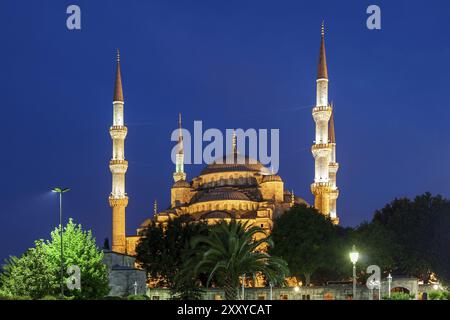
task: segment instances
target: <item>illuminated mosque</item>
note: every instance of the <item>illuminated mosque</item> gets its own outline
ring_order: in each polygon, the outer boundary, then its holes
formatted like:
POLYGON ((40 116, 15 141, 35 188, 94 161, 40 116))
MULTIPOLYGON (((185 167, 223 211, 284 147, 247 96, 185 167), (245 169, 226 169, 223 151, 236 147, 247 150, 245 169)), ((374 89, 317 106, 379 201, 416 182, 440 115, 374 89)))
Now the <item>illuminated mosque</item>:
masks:
MULTIPOLYGON (((283 179, 278 175, 273 173, 260 162, 242 155, 237 151, 235 134, 234 136, 231 153, 206 166, 199 175, 189 180, 184 169, 184 157, 182 129, 180 116, 175 171, 173 175, 174 182, 171 188, 171 202, 166 210, 158 211, 155 204, 154 218, 145 220, 138 228, 136 235, 126 236, 126 209, 129 200, 125 188, 125 179, 128 163, 125 159, 125 140, 128 132, 124 120, 124 99, 119 55, 118 53, 113 103, 113 123, 109 130, 113 147, 112 158, 108 164, 112 175, 112 190, 108 200, 112 211, 112 251, 129 255, 135 255, 135 249, 144 229, 152 222, 161 223, 182 215, 188 215, 194 220, 204 220, 211 224, 221 220, 234 219, 261 227, 270 233, 273 223, 273 219, 282 214, 296 204, 307 204, 304 200, 285 189, 283 179)), ((322 214, 330 218, 333 223, 339 223, 336 206, 339 190, 336 184, 336 176, 339 166, 336 160, 336 146, 333 115, 333 108, 328 99, 328 76, 325 49, 324 28, 322 24, 320 51, 317 78, 316 104, 312 109, 312 116, 315 123, 315 140, 311 149, 315 162, 315 177, 310 189, 315 198, 314 207, 322 214)))

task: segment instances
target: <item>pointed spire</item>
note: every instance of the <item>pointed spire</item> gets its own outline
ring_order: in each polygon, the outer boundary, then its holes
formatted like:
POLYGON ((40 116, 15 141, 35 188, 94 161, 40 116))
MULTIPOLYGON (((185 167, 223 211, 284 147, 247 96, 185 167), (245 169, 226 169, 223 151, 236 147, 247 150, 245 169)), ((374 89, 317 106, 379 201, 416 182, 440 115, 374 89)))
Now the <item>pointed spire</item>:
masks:
POLYGON ((182 116, 180 112, 179 114, 179 130, 178 147, 178 154, 183 154, 184 152, 183 142, 182 127, 182 116))
POLYGON ((291 203, 294 204, 295 204, 295 199, 294 190, 292 190, 291 193, 291 203))
POLYGON ((232 141, 232 152, 235 156, 237 153, 237 139, 235 130, 233 128, 232 141))
POLYGON ((322 21, 321 30, 321 39, 320 54, 319 59, 318 70, 317 79, 328 79, 327 65, 326 61, 325 42, 325 32, 324 21, 322 21))
POLYGON ((329 123, 329 128, 328 132, 329 138, 328 136, 329 142, 330 143, 336 143, 335 135, 334 122, 334 109, 331 114, 330 120, 329 123))
POLYGON ((114 95, 113 101, 119 101, 123 102, 124 101, 123 96, 122 83, 120 65, 120 53, 118 48, 117 51, 117 65, 115 82, 114 95))

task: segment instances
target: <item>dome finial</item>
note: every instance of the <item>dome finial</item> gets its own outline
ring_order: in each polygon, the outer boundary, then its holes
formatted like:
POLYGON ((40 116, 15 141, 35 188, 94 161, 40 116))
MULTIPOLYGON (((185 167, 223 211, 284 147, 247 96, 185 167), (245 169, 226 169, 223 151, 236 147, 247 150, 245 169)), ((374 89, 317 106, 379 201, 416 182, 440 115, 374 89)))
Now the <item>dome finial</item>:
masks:
POLYGON ((157 203, 157 199, 155 199, 154 202, 154 206, 153 210, 154 208, 153 212, 154 210, 154 215, 157 215, 158 207, 157 203))
POLYGON ((235 129, 233 129, 232 138, 232 152, 233 154, 237 154, 237 140, 236 133, 235 129))

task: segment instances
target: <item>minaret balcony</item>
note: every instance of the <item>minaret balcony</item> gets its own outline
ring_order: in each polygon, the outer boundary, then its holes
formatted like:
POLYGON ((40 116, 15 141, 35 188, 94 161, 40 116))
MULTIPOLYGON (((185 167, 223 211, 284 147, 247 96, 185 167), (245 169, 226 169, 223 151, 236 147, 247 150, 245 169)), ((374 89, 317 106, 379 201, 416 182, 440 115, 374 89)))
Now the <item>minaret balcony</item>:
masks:
POLYGON ((125 160, 110 160, 109 168, 112 173, 121 174, 125 174, 127 170, 128 166, 128 162, 125 160))
POLYGON ((127 127, 125 126, 111 126, 109 131, 112 139, 125 139, 125 138, 127 134, 127 127))
POLYGON ((339 164, 335 162, 330 162, 329 165, 329 172, 335 173, 337 172, 339 168, 339 164))
POLYGON ((319 143, 321 144, 316 144, 312 145, 311 150, 314 157, 314 158, 321 157, 326 157, 331 153, 332 149, 332 144, 330 143, 319 143))
POLYGON ((332 112, 332 108, 329 104, 328 106, 317 106, 312 109, 312 114, 315 122, 316 121, 329 121, 332 112))
POLYGON ((326 193, 330 193, 332 190, 332 184, 329 182, 316 182, 312 184, 311 185, 311 192, 315 195, 326 193))
POLYGON ((125 194, 125 196, 120 196, 110 195, 109 200, 110 207, 126 207, 128 204, 128 198, 125 194))

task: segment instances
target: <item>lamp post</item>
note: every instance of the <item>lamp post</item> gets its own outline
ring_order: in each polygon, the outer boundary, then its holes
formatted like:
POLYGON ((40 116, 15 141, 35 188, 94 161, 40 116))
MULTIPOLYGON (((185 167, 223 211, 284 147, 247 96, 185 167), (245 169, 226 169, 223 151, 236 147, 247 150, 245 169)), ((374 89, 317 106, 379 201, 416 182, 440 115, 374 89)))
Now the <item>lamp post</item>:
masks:
POLYGON ((52 189, 52 191, 59 194, 59 208, 60 228, 60 240, 61 244, 60 249, 60 256, 61 260, 60 265, 60 273, 61 278, 60 281, 61 297, 64 296, 64 275, 63 254, 63 236, 62 215, 62 194, 67 192, 71 189, 67 188, 61 188, 55 187, 57 188, 52 189))
POLYGON ((390 273, 389 273, 387 278, 388 282, 388 296, 390 300, 391 297, 391 291, 392 277, 390 273))
POLYGON ((350 259, 353 264, 353 299, 355 299, 356 295, 356 264, 359 258, 359 253, 356 249, 355 245, 353 245, 352 250, 349 255, 350 257, 350 259))
POLYGON ((241 300, 244 300, 244 296, 245 292, 244 293, 245 287, 245 273, 242 277, 242 295, 241 300))
POLYGON ((271 281, 269 284, 270 291, 269 294, 269 300, 273 300, 273 286, 271 281))

